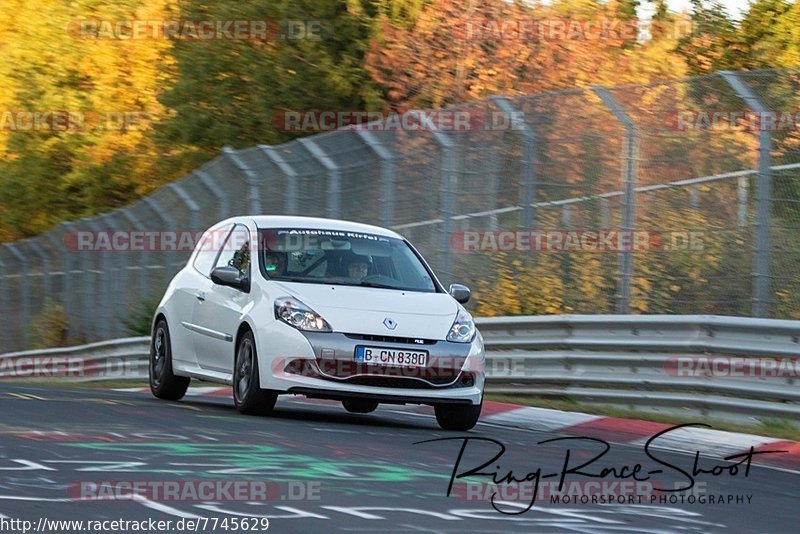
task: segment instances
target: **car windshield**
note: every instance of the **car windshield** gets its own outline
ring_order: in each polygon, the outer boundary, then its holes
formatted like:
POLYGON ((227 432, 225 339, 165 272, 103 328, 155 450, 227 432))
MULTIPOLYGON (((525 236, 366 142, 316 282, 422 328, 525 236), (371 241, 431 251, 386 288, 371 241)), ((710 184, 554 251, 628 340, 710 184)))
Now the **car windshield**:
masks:
POLYGON ((280 228, 260 230, 261 273, 268 279, 297 282, 360 286, 426 292, 435 292, 436 288, 430 273, 409 245, 401 239, 363 233, 318 229, 280 228))

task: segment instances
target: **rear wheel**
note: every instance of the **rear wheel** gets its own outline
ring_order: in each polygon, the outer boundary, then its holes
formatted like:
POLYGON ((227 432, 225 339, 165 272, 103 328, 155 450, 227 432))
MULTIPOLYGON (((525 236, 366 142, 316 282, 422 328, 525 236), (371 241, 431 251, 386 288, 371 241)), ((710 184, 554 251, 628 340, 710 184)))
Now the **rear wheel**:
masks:
POLYGON ((479 405, 443 404, 438 404, 434 405, 434 410, 437 422, 441 428, 445 430, 464 431, 472 429, 476 424, 479 418, 482 407, 482 401, 479 405))
POLYGON ((277 392, 261 389, 260 385, 258 361, 254 337, 252 332, 248 330, 242 336, 237 347, 233 376, 233 390, 234 404, 239 412, 249 415, 267 415, 272 411, 277 399, 277 392))
POLYGON ((168 326, 164 319, 160 319, 155 326, 151 342, 149 364, 149 379, 151 392, 155 397, 167 400, 178 400, 184 396, 190 383, 190 378, 178 376, 173 373, 171 343, 168 326))
POLYGON ((379 402, 363 399, 348 399, 341 402, 346 411, 351 413, 364 414, 370 413, 376 410, 378 406, 379 402))

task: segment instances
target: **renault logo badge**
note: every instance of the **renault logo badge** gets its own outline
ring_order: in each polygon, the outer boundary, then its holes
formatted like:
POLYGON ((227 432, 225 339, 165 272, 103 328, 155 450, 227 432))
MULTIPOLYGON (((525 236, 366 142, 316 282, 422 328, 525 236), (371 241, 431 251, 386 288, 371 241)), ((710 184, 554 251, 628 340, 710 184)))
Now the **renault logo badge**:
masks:
POLYGON ((388 317, 386 317, 383 321, 383 323, 388 329, 393 330, 396 328, 397 324, 392 318, 388 317))

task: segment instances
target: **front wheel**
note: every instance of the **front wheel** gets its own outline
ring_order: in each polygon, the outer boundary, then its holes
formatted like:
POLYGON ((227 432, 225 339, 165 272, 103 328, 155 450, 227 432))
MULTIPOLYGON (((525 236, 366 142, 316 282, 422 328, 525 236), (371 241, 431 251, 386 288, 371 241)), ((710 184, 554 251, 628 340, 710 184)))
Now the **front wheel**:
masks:
POLYGON ((445 430, 464 431, 472 429, 476 424, 479 418, 482 407, 482 401, 479 405, 434 404, 434 410, 437 422, 441 428, 445 430))
POLYGON ((237 347, 233 375, 233 392, 234 404, 239 412, 249 415, 267 415, 272 411, 277 399, 277 392, 261 389, 260 385, 258 361, 254 337, 251 331, 247 331, 242 336, 237 347))
POLYGON ((149 380, 151 392, 155 397, 167 400, 179 400, 186 394, 191 378, 174 375, 172 361, 171 342, 167 323, 164 319, 160 319, 155 326, 151 342, 149 364, 149 380))

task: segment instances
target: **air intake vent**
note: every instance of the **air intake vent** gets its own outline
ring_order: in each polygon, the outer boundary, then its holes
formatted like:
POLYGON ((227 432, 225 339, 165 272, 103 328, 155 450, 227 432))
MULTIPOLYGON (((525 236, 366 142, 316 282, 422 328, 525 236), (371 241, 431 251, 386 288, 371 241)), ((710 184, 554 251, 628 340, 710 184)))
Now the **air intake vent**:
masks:
POLYGON ((345 334, 346 337, 353 339, 364 341, 384 343, 393 343, 411 345, 419 345, 419 346, 436 344, 437 340, 392 336, 364 334, 345 334))

